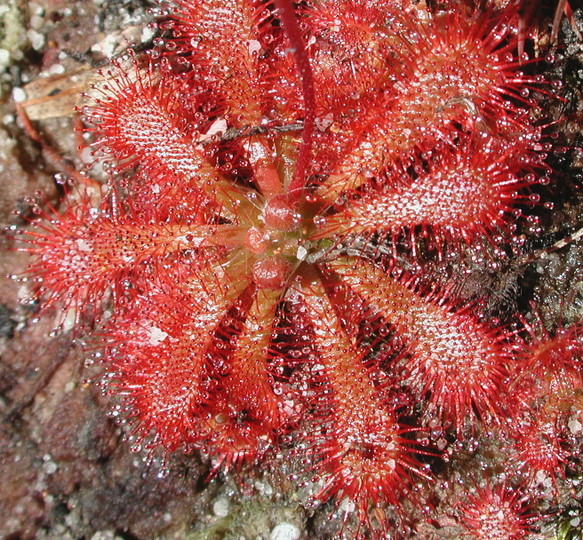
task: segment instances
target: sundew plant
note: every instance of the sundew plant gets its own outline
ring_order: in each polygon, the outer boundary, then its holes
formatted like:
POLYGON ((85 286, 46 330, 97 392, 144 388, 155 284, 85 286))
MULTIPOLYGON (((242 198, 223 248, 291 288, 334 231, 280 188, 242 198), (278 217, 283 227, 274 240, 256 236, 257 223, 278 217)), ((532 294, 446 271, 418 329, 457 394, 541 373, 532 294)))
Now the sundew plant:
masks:
POLYGON ((568 454, 561 441, 569 410, 581 406, 581 360, 577 329, 540 337, 484 316, 478 303, 465 304, 446 287, 432 286, 421 261, 488 248, 493 258, 508 245, 517 245, 522 211, 537 205, 536 186, 549 182, 548 143, 538 101, 552 87, 522 52, 529 35, 514 4, 451 2, 434 9, 402 0, 305 0, 177 0, 161 3, 160 40, 151 54, 135 54, 105 70, 81 114, 91 136, 95 160, 108 164, 109 177, 98 204, 89 196, 72 197, 60 212, 47 213, 27 234, 39 299, 74 310, 80 329, 96 326, 110 391, 120 395, 138 437, 147 448, 197 449, 213 458, 213 469, 229 471, 268 458, 289 433, 298 444, 295 451, 317 479, 314 500, 348 501, 356 517, 358 534, 391 532, 396 514, 406 523, 408 510, 426 499, 419 486, 430 492, 443 447, 421 443, 433 429, 461 442, 485 432, 511 439, 512 468, 525 471, 520 481, 477 487, 459 511, 459 527, 479 538, 523 538, 532 532, 535 520, 521 489, 531 486, 529 474, 539 471, 553 479, 560 477, 568 454))

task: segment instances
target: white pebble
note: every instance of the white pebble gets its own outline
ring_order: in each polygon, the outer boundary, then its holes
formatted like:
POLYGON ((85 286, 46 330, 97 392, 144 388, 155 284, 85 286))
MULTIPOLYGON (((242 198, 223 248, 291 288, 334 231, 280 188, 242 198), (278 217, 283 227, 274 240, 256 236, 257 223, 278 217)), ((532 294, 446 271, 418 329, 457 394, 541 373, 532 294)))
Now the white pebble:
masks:
POLYGON ((65 73, 65 66, 59 63, 55 63, 46 70, 43 74, 47 73, 47 76, 61 74, 65 73))
POLYGON ((20 103, 25 101, 28 98, 24 89, 19 87, 15 87, 14 89, 13 87, 12 95, 13 99, 16 103, 20 103))
POLYGON ((41 15, 33 15, 30 19, 30 28, 34 30, 41 30, 44 24, 44 17, 41 15))
POLYGON ((39 32, 33 29, 27 31, 27 36, 34 50, 38 51, 42 50, 45 44, 45 36, 39 32))
POLYGON ((220 498, 214 502, 213 506, 213 510, 214 514, 218 517, 226 517, 229 512, 229 500, 225 498, 220 498))
POLYGON ((150 40, 155 36, 156 32, 156 28, 153 26, 146 26, 142 31, 141 36, 140 38, 142 43, 148 42, 150 40))
POLYGON ((0 48, 0 70, 2 70, 6 68, 10 63, 10 54, 9 50, 2 48, 0 48))
POLYGON ((118 43, 118 39, 115 35, 111 34, 104 39, 91 47, 91 51, 94 52, 103 54, 106 58, 112 58, 114 54, 116 47, 118 43))
POLYGON ((572 417, 569 421, 568 423, 568 427, 572 434, 577 435, 581 433, 583 427, 581 423, 576 417, 572 417))
POLYGON ((300 531, 294 524, 284 522, 277 525, 272 531, 270 535, 270 540, 298 540, 300 537, 300 531))

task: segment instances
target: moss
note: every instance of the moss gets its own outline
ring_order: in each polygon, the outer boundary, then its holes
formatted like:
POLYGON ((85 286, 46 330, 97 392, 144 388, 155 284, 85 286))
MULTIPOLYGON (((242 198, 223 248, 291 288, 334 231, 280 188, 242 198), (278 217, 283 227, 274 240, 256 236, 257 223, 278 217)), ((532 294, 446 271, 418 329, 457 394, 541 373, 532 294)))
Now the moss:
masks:
POLYGON ((280 523, 285 522, 293 523, 301 530, 303 529, 301 511, 292 505, 287 505, 283 502, 279 504, 274 502, 272 498, 258 495, 253 497, 231 500, 233 504, 227 516, 218 518, 188 535, 188 540, 237 540, 241 538, 267 538, 274 527, 280 523))
MULTIPOLYGON (((20 11, 17 0, 7 0, 6 4, 0 6, 0 49, 4 49, 8 50, 13 58, 19 53, 19 49, 26 43, 26 31, 21 11, 20 11)), ((0 68, 3 66, 0 63, 0 68)))

